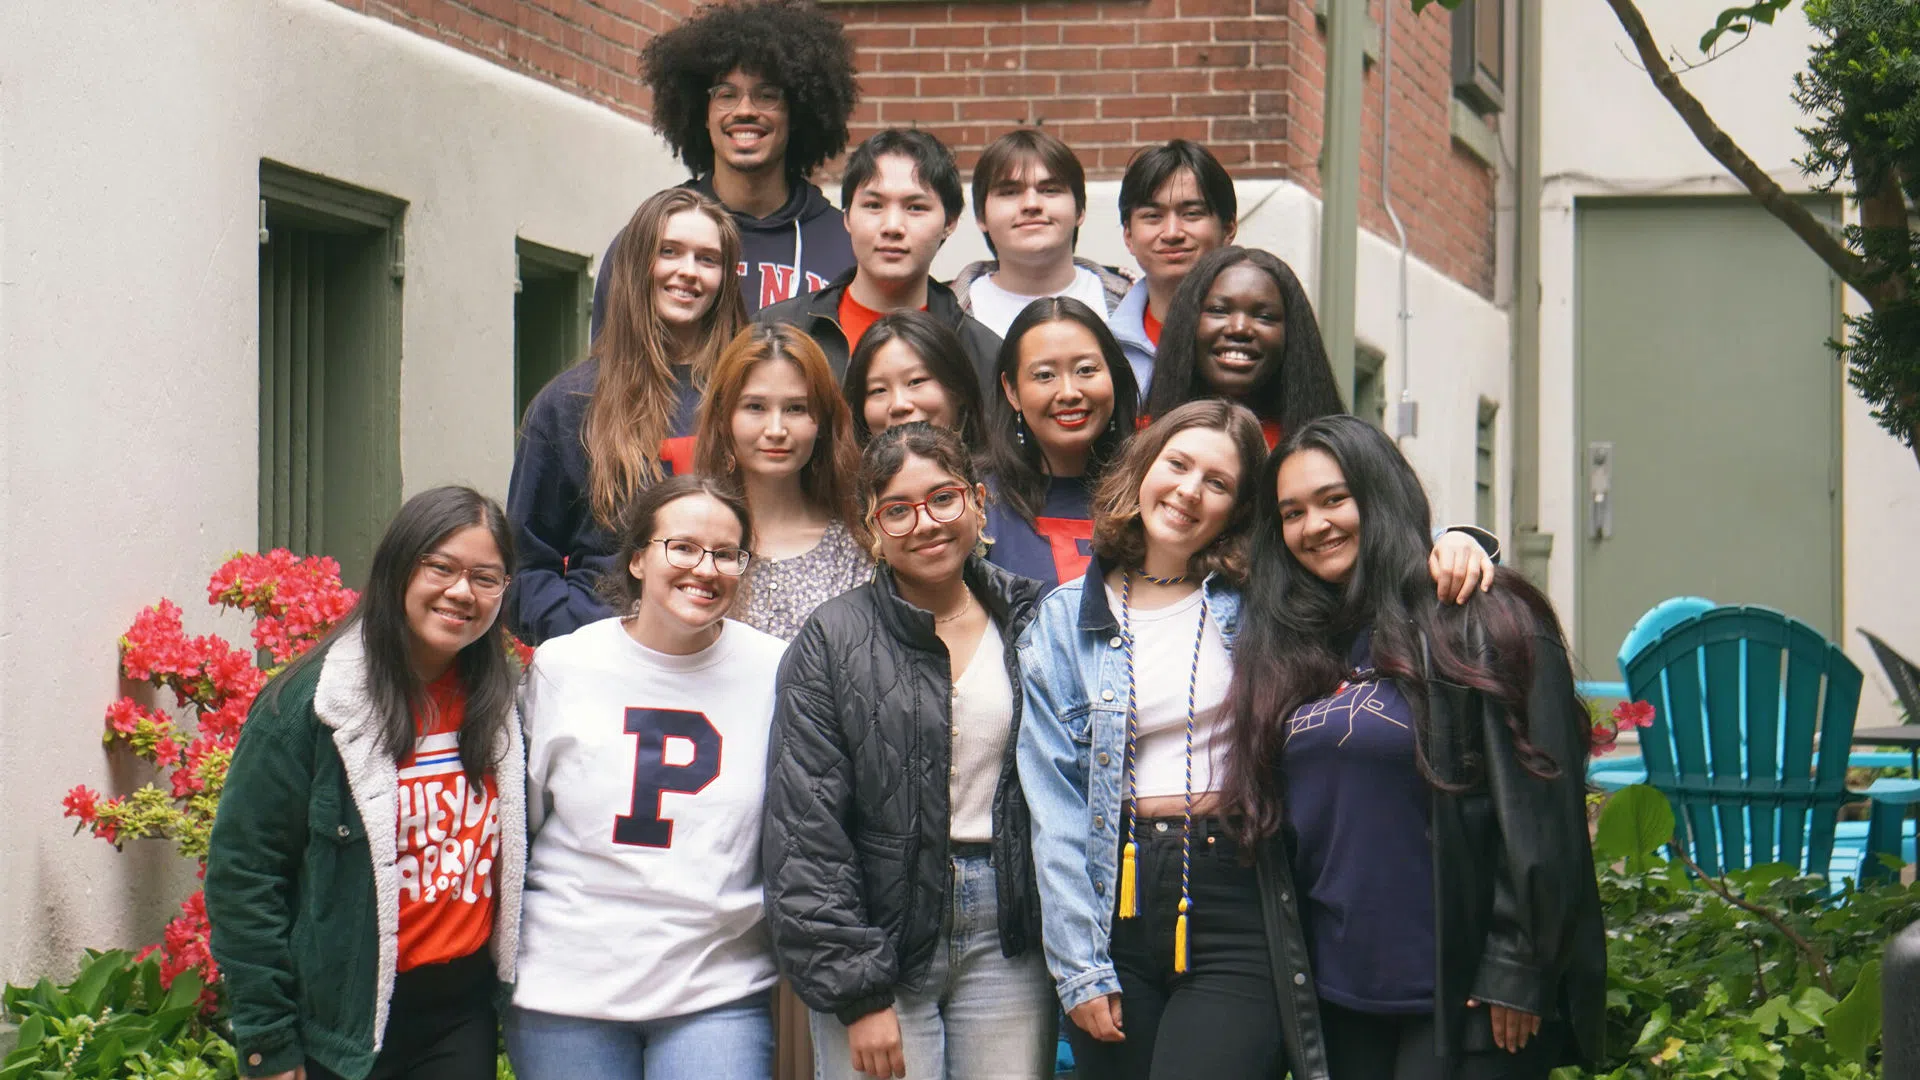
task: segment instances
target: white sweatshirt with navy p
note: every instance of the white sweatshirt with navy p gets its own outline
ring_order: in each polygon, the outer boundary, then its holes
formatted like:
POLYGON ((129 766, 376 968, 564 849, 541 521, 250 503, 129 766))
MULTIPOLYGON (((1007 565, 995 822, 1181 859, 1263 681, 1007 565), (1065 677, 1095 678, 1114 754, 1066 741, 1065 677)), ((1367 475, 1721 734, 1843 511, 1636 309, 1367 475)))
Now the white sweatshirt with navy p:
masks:
POLYGON ((785 642, 730 620, 714 645, 686 657, 660 653, 635 643, 619 619, 609 618, 540 645, 522 692, 521 713, 526 729, 530 844, 514 1005, 541 1012, 614 1021, 641 1021, 689 1014, 740 1000, 773 985, 776 972, 764 923, 759 849, 768 742, 777 670, 785 642))

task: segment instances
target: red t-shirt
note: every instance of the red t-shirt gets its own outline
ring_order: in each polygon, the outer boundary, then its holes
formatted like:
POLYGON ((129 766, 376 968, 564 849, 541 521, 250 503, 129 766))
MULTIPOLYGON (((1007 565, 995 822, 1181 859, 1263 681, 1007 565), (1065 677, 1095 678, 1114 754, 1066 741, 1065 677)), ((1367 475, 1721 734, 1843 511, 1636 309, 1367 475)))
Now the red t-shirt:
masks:
POLYGON ((1162 330, 1162 322, 1153 316, 1150 309, 1143 309, 1143 330, 1150 342, 1157 348, 1162 330))
MULTIPOLYGON (((855 349, 866 332, 884 313, 868 308, 855 300, 850 287, 843 291, 838 307, 838 319, 846 337, 849 354, 855 349)), ((928 310, 923 306, 920 310, 928 310)))
POLYGON ((500 842, 498 794, 494 775, 488 774, 481 790, 472 789, 461 767, 457 734, 464 718, 465 698, 456 671, 451 670, 426 688, 431 708, 415 716, 416 742, 399 767, 396 865, 400 880, 397 970, 459 959, 478 951, 488 943, 493 927, 500 842))

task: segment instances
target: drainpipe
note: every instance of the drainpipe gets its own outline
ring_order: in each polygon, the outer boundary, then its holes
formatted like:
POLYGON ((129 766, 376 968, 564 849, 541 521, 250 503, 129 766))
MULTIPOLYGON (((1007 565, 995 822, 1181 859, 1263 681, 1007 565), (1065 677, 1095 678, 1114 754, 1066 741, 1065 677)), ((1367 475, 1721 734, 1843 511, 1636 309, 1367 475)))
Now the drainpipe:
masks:
POLYGON ((1393 430, 1396 438, 1403 441, 1417 434, 1418 408, 1411 391, 1409 350, 1410 342, 1409 322, 1412 317, 1409 306, 1409 243, 1407 233, 1393 203, 1391 183, 1392 146, 1391 107, 1393 63, 1393 0, 1387 0, 1381 54, 1382 100, 1380 172, 1381 202, 1396 235, 1399 247, 1398 269, 1397 346, 1400 370, 1401 395, 1393 430))
POLYGON ((1545 592, 1554 536, 1540 530, 1540 309, 1541 297, 1540 252, 1542 181, 1541 159, 1543 43, 1541 4, 1518 3, 1519 93, 1515 96, 1518 125, 1515 242, 1515 281, 1512 320, 1510 413, 1513 427, 1512 528, 1519 572, 1545 592))
POLYGON ((1322 204, 1318 292, 1320 301, 1318 315, 1325 347, 1342 399, 1351 403, 1354 374, 1358 227, 1358 180, 1364 53, 1368 21, 1366 0, 1329 0, 1327 7, 1326 67, 1320 176, 1322 204))

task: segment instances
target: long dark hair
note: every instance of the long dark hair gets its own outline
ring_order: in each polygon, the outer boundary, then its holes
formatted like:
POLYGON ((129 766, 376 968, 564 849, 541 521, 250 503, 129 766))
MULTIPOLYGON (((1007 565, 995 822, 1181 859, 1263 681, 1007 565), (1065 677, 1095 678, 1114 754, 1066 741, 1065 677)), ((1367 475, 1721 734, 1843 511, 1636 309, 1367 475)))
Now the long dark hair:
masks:
POLYGON ((886 344, 897 341, 916 354, 947 395, 955 415, 955 428, 970 448, 982 445, 984 405, 979 381, 961 339, 951 326, 926 311, 908 310, 886 314, 876 320, 862 336, 849 361, 842 382, 842 392, 852 413, 851 426, 857 443, 863 447, 874 437, 864 417, 867 378, 874 357, 886 344))
POLYGON ((1069 297, 1045 297, 1032 302, 1012 321, 997 358, 995 384, 989 396, 987 464, 996 481, 997 496, 1031 525, 1044 505, 1050 477, 1038 441, 1030 436, 1023 446, 1018 436, 1022 416, 1007 399, 1002 385, 1018 385, 1021 341, 1029 331, 1044 323, 1066 321, 1081 325, 1094 336, 1113 384, 1114 396, 1111 421, 1095 441, 1081 480, 1092 491, 1135 429, 1139 391, 1131 366, 1104 320, 1084 303, 1069 297))
POLYGON ((1187 401, 1218 395, 1204 382, 1196 336, 1201 310, 1216 279, 1229 268, 1248 262, 1273 278, 1283 301, 1285 338, 1279 363, 1271 366, 1241 400, 1262 421, 1278 422, 1283 433, 1291 433, 1317 418, 1346 412, 1311 305, 1296 275, 1281 259, 1262 249, 1226 246, 1202 256, 1172 297, 1156 357, 1147 412, 1157 416, 1187 401))
MULTIPOLYGON (((426 687, 410 664, 410 631, 405 606, 406 593, 421 560, 457 531, 476 526, 487 529, 507 567, 514 566, 514 544, 506 516, 498 503, 467 486, 443 486, 420 492, 408 500, 390 522, 372 558, 372 565, 358 603, 327 637, 285 669, 260 696, 272 702, 294 674, 320 662, 336 640, 349 633, 362 632, 365 647, 367 692, 379 722, 379 747, 397 763, 412 753, 416 739, 415 713, 426 706, 426 687)), ((465 696, 464 717, 457 736, 462 767, 470 782, 478 784, 493 766, 511 711, 518 670, 509 657, 505 621, 498 611, 490 630, 456 654, 454 662, 465 696)))
POLYGON ((1333 693, 1348 672, 1347 652, 1357 634, 1369 632, 1373 667, 1400 686, 1414 709, 1418 763, 1429 782, 1449 791, 1456 786, 1435 775, 1428 762, 1427 700, 1429 675, 1424 655, 1431 655, 1431 676, 1478 691, 1503 709, 1520 764, 1537 777, 1557 775, 1556 763, 1529 739, 1528 695, 1533 676, 1533 636, 1544 632, 1563 642, 1557 620, 1547 599, 1517 574, 1500 570, 1492 593, 1475 595, 1466 606, 1440 605, 1427 566, 1431 546, 1429 505, 1419 479, 1393 442, 1375 427, 1349 415, 1315 419, 1293 433, 1270 455, 1262 472, 1233 675, 1227 706, 1231 726, 1225 794, 1248 842, 1274 834, 1283 818, 1278 778, 1289 718, 1303 705, 1333 693), (1358 554, 1352 575, 1343 586, 1325 582, 1300 565, 1284 542, 1276 488, 1279 467, 1289 456, 1307 450, 1322 450, 1338 464, 1360 515, 1358 554))

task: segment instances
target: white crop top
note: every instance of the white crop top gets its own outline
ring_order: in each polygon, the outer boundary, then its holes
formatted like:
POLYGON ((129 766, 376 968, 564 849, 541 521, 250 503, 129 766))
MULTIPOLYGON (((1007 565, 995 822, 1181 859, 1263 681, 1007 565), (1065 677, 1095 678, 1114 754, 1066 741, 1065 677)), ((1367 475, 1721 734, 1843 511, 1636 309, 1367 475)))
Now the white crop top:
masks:
MULTIPOLYGON (((1215 791, 1224 780, 1224 703, 1231 677, 1231 657, 1211 611, 1201 640, 1197 682, 1193 681, 1195 640, 1204 592, 1200 590, 1164 608, 1129 612, 1137 721, 1135 755, 1136 797, 1177 796, 1187 793, 1186 731, 1190 681, 1194 687, 1194 723, 1191 791, 1196 795, 1215 791)), ((1122 605, 1120 594, 1109 587, 1108 601, 1118 623, 1122 605)))

